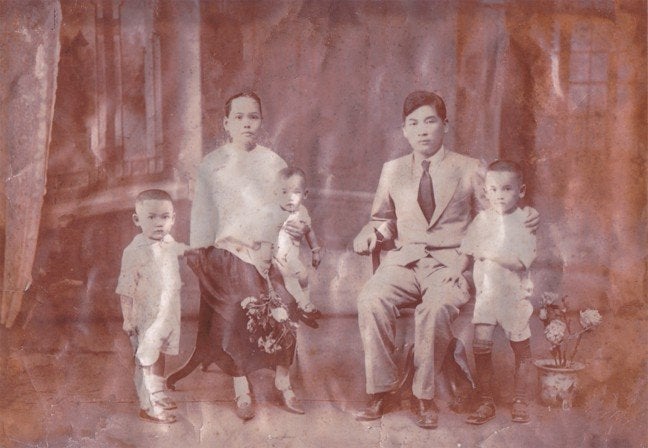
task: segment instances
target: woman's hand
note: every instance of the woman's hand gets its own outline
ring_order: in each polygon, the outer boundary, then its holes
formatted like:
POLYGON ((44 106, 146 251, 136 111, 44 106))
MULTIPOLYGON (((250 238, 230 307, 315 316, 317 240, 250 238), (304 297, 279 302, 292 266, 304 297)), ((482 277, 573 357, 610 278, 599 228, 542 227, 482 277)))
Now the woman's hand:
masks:
POLYGON ((285 228, 286 232, 294 239, 301 239, 305 234, 309 232, 310 228, 304 221, 294 221, 290 221, 286 223, 285 228))

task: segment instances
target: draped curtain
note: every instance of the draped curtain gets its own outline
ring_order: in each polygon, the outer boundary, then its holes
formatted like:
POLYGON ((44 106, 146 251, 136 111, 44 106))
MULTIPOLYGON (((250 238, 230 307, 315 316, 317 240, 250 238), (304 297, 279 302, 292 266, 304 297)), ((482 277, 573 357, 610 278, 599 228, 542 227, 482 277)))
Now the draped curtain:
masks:
MULTIPOLYGON (((393 3, 386 11, 370 3, 308 2, 280 3, 265 9, 242 4, 184 2, 181 15, 174 2, 160 2, 156 10, 156 32, 162 43, 162 70, 167 78, 162 91, 165 156, 173 161, 177 182, 188 183, 203 146, 209 151, 222 133, 220 103, 241 85, 254 85, 267 103, 266 139, 290 162, 307 167, 323 211, 356 197, 361 204, 345 215, 344 225, 334 220, 335 214, 313 211, 325 238, 349 242, 358 226, 347 224, 363 221, 382 161, 399 155, 404 147, 398 124, 398 105, 409 89, 436 88, 449 100, 452 129, 449 146, 469 154, 491 160, 499 156, 515 157, 527 164, 530 195, 547 224, 572 219, 574 231, 568 238, 561 229, 562 246, 543 258, 559 264, 572 253, 582 254, 582 265, 600 264, 610 283, 605 293, 615 309, 646 296, 640 279, 645 271, 645 180, 639 155, 645 148, 645 100, 645 45, 631 45, 644 30, 632 13, 619 8, 613 18, 573 14, 547 15, 490 2, 437 6, 434 11, 417 4, 393 3), (570 40, 561 43, 576 17, 589 29, 608 29, 615 39, 605 40, 617 63, 609 64, 615 102, 609 101, 617 121, 603 131, 608 142, 584 168, 574 151, 558 150, 569 144, 559 139, 579 134, 563 124, 563 115, 554 113, 554 105, 566 102, 551 87, 568 65, 570 40), (623 219, 603 214, 595 233, 611 236, 609 241, 581 238, 583 228, 596 223, 584 214, 567 213, 573 200, 581 208, 593 196, 589 175, 595 172, 592 165, 606 174, 608 157, 617 178, 635 170, 637 182, 623 184, 628 191, 613 201, 623 219), (394 32, 377 40, 380 28, 393 19, 394 32), (414 42, 426 43, 420 53, 399 50, 414 42), (320 94, 333 88, 344 88, 346 102, 337 96, 320 94), (577 175, 566 176, 558 166, 578 166, 577 175), (371 111, 368 125, 357 119, 357 111, 371 111), (404 27, 400 20, 422 20, 421 27, 404 27), (289 49, 294 65, 286 66, 281 57, 289 49), (357 175, 358 162, 363 161, 366 173, 357 175), (367 84, 381 95, 366 91, 367 84), (392 56, 384 61, 385 50, 392 56)), ((58 0, 0 1, 0 15, 5 26, 0 35, 0 92, 3 106, 0 110, 0 198, 0 227, 5 235, 0 323, 10 328, 21 307, 23 292, 29 287, 45 190, 48 153, 59 60, 61 7, 58 0)), ((591 210, 614 200, 602 191, 591 210)), ((594 135, 587 126, 580 124, 579 131, 594 135)), ((578 290, 581 275, 572 274, 578 290)), ((598 284, 592 294, 602 295, 598 284)))
POLYGON ((8 328, 12 327, 20 310, 24 293, 31 283, 31 274, 37 242, 46 182, 46 172, 60 49, 59 34, 62 14, 58 0, 1 1, 0 14, 5 25, 1 37, 1 66, 0 85, 3 103, 0 142, 3 180, 1 193, 3 200, 0 204, 0 224, 5 232, 2 298, 0 323, 8 328))

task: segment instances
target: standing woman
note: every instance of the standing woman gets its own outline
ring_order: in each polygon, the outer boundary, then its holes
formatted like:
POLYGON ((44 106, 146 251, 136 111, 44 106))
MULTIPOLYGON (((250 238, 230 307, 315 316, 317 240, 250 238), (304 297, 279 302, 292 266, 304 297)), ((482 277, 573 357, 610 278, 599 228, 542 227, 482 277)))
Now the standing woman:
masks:
MULTIPOLYGON (((244 420, 254 417, 253 401, 246 375, 260 368, 272 368, 276 370, 275 385, 282 394, 285 407, 291 412, 304 413, 290 386, 289 368, 294 356, 295 344, 275 350, 264 349, 261 343, 251 342, 246 313, 241 304, 247 297, 259 297, 273 289, 285 304, 290 320, 295 319, 295 299, 286 291, 280 274, 271 267, 272 248, 283 220, 278 203, 278 172, 287 165, 282 158, 271 150, 256 143, 262 120, 261 100, 254 92, 246 91, 233 96, 226 103, 223 125, 231 141, 208 154, 201 162, 191 214, 190 243, 196 249, 187 260, 199 279, 201 294, 200 316, 196 347, 191 358, 183 368, 168 377, 167 384, 172 389, 176 381, 190 373, 199 364, 207 365, 214 361, 225 373, 233 377, 237 415, 244 420)), ((289 229, 299 238, 307 229, 298 224, 289 229)))

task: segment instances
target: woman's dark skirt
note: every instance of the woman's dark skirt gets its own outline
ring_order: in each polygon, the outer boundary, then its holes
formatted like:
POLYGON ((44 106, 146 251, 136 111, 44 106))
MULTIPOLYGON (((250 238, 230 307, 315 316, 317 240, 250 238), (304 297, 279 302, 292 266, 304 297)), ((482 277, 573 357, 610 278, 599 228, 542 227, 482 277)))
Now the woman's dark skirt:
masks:
MULTIPOLYGON (((250 341, 250 334, 246 328, 247 318, 240 304, 246 298, 252 296, 256 297, 268 291, 267 281, 262 277, 254 266, 243 261, 228 251, 212 247, 193 250, 187 255, 187 262, 197 276, 200 284, 201 298, 199 317, 199 325, 194 355, 204 366, 214 362, 227 374, 233 376, 242 376, 261 368, 274 368, 278 365, 289 366, 292 362, 296 346, 269 355, 254 342, 250 341)), ((271 267, 269 276, 274 289, 284 302, 292 319, 295 318, 296 306, 294 298, 286 290, 280 273, 271 267)))

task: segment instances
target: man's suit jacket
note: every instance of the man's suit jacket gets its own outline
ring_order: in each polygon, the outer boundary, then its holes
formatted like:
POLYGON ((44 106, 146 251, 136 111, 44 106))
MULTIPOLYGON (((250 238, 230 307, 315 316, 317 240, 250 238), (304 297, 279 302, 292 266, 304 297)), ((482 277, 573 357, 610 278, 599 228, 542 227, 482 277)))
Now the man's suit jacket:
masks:
POLYGON ((379 231, 388 240, 394 240, 396 249, 388 252, 381 264, 388 265, 406 265, 430 254, 443 264, 447 265, 455 260, 458 255, 457 250, 474 215, 476 206, 483 203, 483 186, 484 166, 476 159, 441 148, 444 155, 434 172, 433 181, 436 207, 429 223, 425 218, 417 200, 421 169, 415 169, 413 153, 384 163, 372 209, 372 220, 368 225, 379 231))

